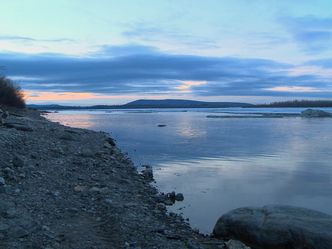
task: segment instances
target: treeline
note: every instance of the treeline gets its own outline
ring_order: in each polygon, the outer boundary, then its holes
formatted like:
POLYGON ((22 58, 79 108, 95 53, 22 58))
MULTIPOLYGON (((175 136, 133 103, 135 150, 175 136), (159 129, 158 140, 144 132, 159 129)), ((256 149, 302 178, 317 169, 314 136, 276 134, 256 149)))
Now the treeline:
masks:
POLYGON ((332 107, 332 100, 295 100, 291 101, 275 102, 268 104, 263 104, 255 105, 255 107, 332 107))

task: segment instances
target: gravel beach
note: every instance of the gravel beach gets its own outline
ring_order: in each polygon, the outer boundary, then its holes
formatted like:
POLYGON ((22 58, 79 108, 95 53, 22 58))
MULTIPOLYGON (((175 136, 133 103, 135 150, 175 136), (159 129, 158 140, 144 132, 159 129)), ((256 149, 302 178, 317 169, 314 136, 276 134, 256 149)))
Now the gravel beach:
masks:
POLYGON ((81 249, 142 248, 229 248, 221 241, 202 235, 195 231, 179 215, 167 213, 165 199, 150 183, 149 174, 139 173, 129 158, 117 148, 114 140, 105 133, 67 127, 47 120, 38 111, 9 109, 9 116, 0 127, 0 248, 31 249, 81 249))

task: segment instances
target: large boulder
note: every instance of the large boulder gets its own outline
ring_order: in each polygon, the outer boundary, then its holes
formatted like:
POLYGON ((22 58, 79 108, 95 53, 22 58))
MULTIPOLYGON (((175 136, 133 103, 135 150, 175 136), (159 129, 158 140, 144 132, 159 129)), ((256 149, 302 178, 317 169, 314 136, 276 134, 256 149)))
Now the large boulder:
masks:
POLYGON ((287 206, 270 205, 259 208, 255 208, 249 207, 236 209, 222 216, 215 225, 213 232, 216 238, 230 239, 234 239, 242 241, 252 247, 260 249, 332 249, 332 216, 313 210, 302 208, 287 206))
POLYGON ((332 114, 328 112, 322 110, 314 109, 307 109, 301 112, 301 117, 306 117, 310 118, 319 117, 332 117, 332 114))

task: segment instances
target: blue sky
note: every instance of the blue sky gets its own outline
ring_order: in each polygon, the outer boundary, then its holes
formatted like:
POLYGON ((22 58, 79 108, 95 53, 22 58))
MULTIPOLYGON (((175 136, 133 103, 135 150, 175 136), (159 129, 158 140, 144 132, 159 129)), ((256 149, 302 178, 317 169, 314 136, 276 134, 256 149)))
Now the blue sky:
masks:
POLYGON ((310 1, 306 0, 279 1, 247 0, 125 0, 121 1, 103 0, 88 0, 84 1, 72 0, 8 0, 2 2, 2 13, 0 17, 0 60, 1 72, 17 81, 25 91, 28 103, 95 104, 109 104, 122 103, 139 98, 181 98, 218 101, 233 101, 266 102, 289 99, 319 98, 332 98, 332 2, 325 0, 310 1))

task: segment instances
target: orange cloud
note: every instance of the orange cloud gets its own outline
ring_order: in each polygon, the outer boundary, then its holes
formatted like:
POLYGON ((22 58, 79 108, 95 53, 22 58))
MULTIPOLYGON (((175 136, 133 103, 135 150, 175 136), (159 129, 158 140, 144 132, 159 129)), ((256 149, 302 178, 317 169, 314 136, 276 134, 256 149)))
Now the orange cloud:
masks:
POLYGON ((207 83, 207 81, 179 81, 183 84, 181 85, 176 87, 176 89, 180 90, 182 92, 191 92, 191 90, 190 89, 195 86, 206 85, 207 83))
POLYGON ((29 101, 46 101, 67 100, 75 100, 94 99, 103 98, 107 98, 110 96, 104 96, 91 93, 87 93, 69 92, 60 93, 50 92, 38 92, 26 91, 24 92, 25 98, 29 101))

